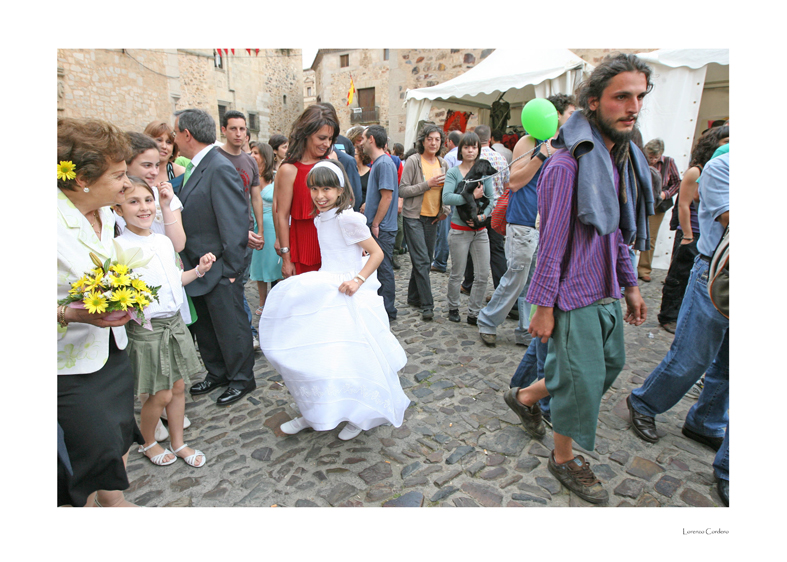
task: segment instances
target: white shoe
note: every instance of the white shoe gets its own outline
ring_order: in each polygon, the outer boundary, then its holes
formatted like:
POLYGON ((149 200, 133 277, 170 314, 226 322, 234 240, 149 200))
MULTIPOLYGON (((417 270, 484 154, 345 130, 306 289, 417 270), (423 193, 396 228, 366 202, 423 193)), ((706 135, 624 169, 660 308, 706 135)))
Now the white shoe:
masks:
POLYGON ((359 435, 362 431, 361 429, 352 424, 353 423, 348 422, 338 436, 339 439, 347 441, 352 439, 359 435))
POLYGON ((168 430, 163 424, 160 418, 154 431, 154 437, 156 441, 164 441, 168 440, 169 436, 168 430))
MULTIPOLYGON (((184 419, 183 428, 185 429, 189 427, 190 427, 191 423, 188 417, 184 414, 184 419)), ((163 409, 160 417, 164 420, 168 420, 166 409, 163 409)))
POLYGON ((260 348, 259 340, 257 337, 253 337, 253 347, 255 350, 259 350, 260 348))
POLYGON ((310 427, 307 421, 303 417, 299 417, 295 419, 285 423, 280 426, 281 431, 286 434, 292 435, 297 433, 306 428, 310 427))

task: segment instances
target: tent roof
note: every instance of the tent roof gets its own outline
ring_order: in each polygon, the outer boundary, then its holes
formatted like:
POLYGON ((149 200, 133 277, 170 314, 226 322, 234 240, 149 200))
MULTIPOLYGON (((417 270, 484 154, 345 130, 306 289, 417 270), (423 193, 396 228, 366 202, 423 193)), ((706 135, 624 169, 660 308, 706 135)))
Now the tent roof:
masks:
POLYGON ((695 69, 700 68, 710 63, 715 63, 722 65, 729 66, 729 49, 661 49, 652 52, 636 54, 638 57, 647 62, 657 63, 666 66, 674 68, 683 66, 695 69))
POLYGON ((488 107, 499 98, 500 93, 512 90, 505 98, 510 103, 528 100, 532 95, 527 96, 522 89, 529 85, 536 85, 546 80, 558 77, 570 70, 581 68, 592 68, 588 63, 567 49, 545 49, 529 54, 520 48, 501 48, 497 49, 476 66, 453 79, 431 87, 408 90, 406 94, 406 102, 412 99, 447 100, 451 99, 474 102, 488 107))

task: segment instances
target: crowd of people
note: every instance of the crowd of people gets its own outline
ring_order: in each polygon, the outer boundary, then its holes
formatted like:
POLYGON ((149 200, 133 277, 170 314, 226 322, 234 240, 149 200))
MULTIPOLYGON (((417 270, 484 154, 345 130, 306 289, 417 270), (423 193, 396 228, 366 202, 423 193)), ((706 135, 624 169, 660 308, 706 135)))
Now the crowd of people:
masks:
POLYGON ((444 302, 448 321, 461 323, 462 293, 468 294, 465 322, 477 327, 482 344, 496 347, 496 330, 507 316, 516 318, 515 343, 527 348, 503 398, 532 437, 543 438, 548 421, 555 440, 547 468, 565 487, 589 502, 604 503, 609 496, 583 456, 573 454, 572 443, 593 451, 601 399, 626 363, 622 324, 642 325, 648 312, 637 281, 650 282, 652 254, 658 229, 671 207, 676 236, 658 321, 676 337, 666 358, 627 400, 633 432, 648 443, 658 441, 654 419, 696 386, 702 389, 684 424, 683 435, 718 450, 714 465, 720 495, 728 506, 728 320, 714 308, 706 290, 708 262, 729 221, 728 153, 729 125, 714 126, 700 137, 682 179, 660 138, 643 145, 635 123, 652 84, 651 69, 634 55, 608 56, 574 95, 558 94, 548 97, 558 112, 558 130, 550 140, 522 136, 511 151, 502 144, 503 132, 481 125, 462 133, 426 123, 410 151, 390 141, 383 126, 353 127, 343 137, 335 109, 328 102, 308 106, 287 135, 275 134, 266 142, 251 141, 244 113, 227 110, 219 123, 225 142, 217 142, 214 118, 198 108, 176 111, 173 126, 160 119, 129 133, 101 120, 58 120, 58 299, 74 293, 73 284, 100 262, 116 260, 119 252, 139 251, 146 259, 133 271, 159 291, 144 313, 149 322, 58 304, 58 505, 123 507, 128 483, 125 465, 132 442, 154 465, 167 466, 181 459, 195 469, 207 465, 210 456, 185 444, 185 392, 198 396, 222 388, 216 404, 227 407, 254 390, 255 348, 279 371, 301 414, 280 427, 285 434, 331 430, 345 422, 338 438, 347 440, 384 423, 400 426, 409 403, 396 375, 408 358, 389 327, 398 318, 394 274, 401 252, 409 252, 411 265, 406 305, 418 308, 425 323, 435 320, 435 302, 444 302), (448 273, 447 294, 434 295, 430 274, 448 273), (248 281, 256 282, 260 301, 250 308, 243 290, 248 281), (134 415, 134 397, 142 403, 139 426, 134 415), (494 291, 487 298, 490 275, 494 291))

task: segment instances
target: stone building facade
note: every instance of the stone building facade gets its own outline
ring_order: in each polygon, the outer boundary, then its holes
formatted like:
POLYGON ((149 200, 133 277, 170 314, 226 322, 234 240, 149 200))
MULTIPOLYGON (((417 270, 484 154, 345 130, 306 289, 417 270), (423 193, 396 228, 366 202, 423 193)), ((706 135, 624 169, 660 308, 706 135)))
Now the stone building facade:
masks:
POLYGON ((172 121, 172 113, 176 110, 192 107, 203 109, 212 115, 217 124, 217 137, 220 138, 220 114, 229 109, 236 109, 246 114, 252 140, 267 140, 274 133, 289 134, 290 126, 303 110, 303 77, 300 49, 264 49, 256 50, 235 49, 233 53, 218 55, 215 50, 161 49, 58 49, 58 117, 99 118, 112 122, 125 130, 141 130, 151 121, 158 119, 172 121))
MULTIPOLYGON (((378 123, 385 127, 394 142, 403 142, 406 120, 404 105, 405 91, 411 89, 432 86, 449 80, 472 68, 491 53, 494 49, 320 49, 310 69, 315 75, 317 101, 330 102, 336 108, 340 121, 340 128, 343 133, 355 124, 369 124, 378 123), (357 92, 351 106, 346 105, 351 75, 357 92)), ((444 122, 446 109, 437 109, 429 117, 436 122, 444 122)), ((476 126, 475 116, 471 116, 467 126, 476 126)))

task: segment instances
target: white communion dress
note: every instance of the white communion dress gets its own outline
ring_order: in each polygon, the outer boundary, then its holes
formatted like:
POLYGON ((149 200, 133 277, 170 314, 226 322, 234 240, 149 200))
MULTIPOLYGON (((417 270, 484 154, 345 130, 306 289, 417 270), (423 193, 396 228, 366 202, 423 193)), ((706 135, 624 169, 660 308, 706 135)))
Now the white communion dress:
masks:
POLYGON ((342 282, 352 279, 362 268, 365 262, 359 242, 372 237, 364 215, 348 210, 338 214, 334 208, 315 217, 322 259, 320 270, 290 277, 278 283, 268 294, 259 327, 260 346, 268 360, 280 374, 299 407, 302 416, 315 431, 328 431, 347 420, 364 431, 385 423, 401 426, 404 413, 410 402, 402 389, 397 373, 406 363, 406 353, 390 330, 388 316, 377 290, 380 286, 376 273, 371 274, 352 297, 338 291, 342 282))

